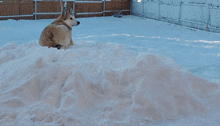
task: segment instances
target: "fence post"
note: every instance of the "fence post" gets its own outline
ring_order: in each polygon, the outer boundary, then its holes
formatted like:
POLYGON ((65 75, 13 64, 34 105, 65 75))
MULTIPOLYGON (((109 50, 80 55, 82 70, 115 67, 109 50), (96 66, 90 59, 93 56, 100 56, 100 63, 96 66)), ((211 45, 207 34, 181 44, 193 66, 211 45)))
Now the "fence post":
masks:
POLYGON ((158 5, 158 20, 160 20, 161 16, 160 18, 160 13, 161 7, 160 9, 161 1, 159 0, 158 5))
POLYGON ((37 20, 37 1, 35 0, 35 20, 37 20))
POLYGON ((132 0, 130 0, 130 15, 132 15, 132 11, 131 13, 132 9, 132 0))
POLYGON ((61 14, 63 11, 63 5, 62 4, 63 0, 60 0, 61 10, 61 14))
POLYGON ((73 0, 73 13, 75 16, 75 0, 73 0))
MULTIPOLYGON (((143 9, 142 16, 145 17, 144 8, 145 1, 143 0, 143 9)), ((142 1, 141 2, 142 4, 142 1)))
POLYGON ((101 0, 103 1, 103 16, 105 16, 105 0, 101 0))
POLYGON ((208 26, 210 22, 211 17, 210 13, 210 9, 212 5, 210 4, 208 4, 208 18, 206 26, 206 31, 210 30, 208 28, 208 26))
POLYGON ((179 15, 178 24, 181 25, 181 21, 182 13, 182 6, 183 2, 180 2, 179 15))

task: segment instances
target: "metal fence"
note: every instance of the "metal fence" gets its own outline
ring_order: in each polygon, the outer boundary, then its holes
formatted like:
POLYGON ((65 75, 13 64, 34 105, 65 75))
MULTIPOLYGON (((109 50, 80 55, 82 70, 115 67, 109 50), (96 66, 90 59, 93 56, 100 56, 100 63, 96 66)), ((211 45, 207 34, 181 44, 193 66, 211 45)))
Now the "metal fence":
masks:
MULTIPOLYGON (((54 18, 58 17, 61 13, 61 8, 59 0, 52 0, 54 1, 48 0, 0 0, 0 20, 11 19, 37 19, 54 18)), ((69 9, 72 5, 76 17, 81 17, 102 16, 109 16, 115 13, 116 12, 122 11, 124 15, 125 14, 130 14, 130 1, 128 0, 115 0, 111 1, 107 0, 85 1, 81 0, 65 0, 67 3, 67 9, 69 9)), ((64 1, 63 4, 64 6, 64 1)))
POLYGON ((220 19, 220 9, 218 5, 211 4, 209 3, 191 2, 187 2, 175 1, 173 2, 162 0, 151 1, 147 0, 132 0, 131 3, 131 12, 132 14, 145 17, 158 20, 172 23, 176 24, 190 27, 203 30, 214 32, 220 32, 220 23, 219 25, 220 19))

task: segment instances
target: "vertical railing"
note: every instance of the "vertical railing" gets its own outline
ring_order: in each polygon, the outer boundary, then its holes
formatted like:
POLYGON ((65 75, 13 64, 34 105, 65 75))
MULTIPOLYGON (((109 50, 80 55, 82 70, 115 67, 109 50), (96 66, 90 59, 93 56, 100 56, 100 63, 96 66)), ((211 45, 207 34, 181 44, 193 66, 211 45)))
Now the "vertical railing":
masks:
POLYGON ((182 11, 182 6, 183 2, 180 2, 179 15, 178 22, 179 26, 181 23, 182 11))
POLYGON ((210 30, 208 29, 211 17, 210 15, 212 14, 210 14, 211 4, 209 4, 208 7, 208 17, 206 25, 206 31, 210 30))
POLYGON ((73 0, 73 14, 75 14, 75 0, 73 0))
POLYGON ((63 11, 63 4, 62 6, 63 0, 60 0, 61 10, 62 13, 63 11))
POLYGON ((159 0, 158 3, 158 16, 157 17, 159 21, 161 18, 160 11, 161 13, 161 3, 163 3, 159 0))
POLYGON ((103 16, 105 16, 105 0, 101 0, 103 1, 103 16))
POLYGON ((35 0, 35 20, 37 20, 37 13, 36 15, 37 11, 37 0, 35 0))

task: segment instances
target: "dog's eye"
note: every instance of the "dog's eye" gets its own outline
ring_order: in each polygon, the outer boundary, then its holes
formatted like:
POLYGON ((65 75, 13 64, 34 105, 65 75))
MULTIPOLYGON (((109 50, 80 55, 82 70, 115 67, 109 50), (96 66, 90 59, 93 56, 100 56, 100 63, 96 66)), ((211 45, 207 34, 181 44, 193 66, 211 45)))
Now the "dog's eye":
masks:
POLYGON ((70 19, 73 20, 72 16, 70 19))

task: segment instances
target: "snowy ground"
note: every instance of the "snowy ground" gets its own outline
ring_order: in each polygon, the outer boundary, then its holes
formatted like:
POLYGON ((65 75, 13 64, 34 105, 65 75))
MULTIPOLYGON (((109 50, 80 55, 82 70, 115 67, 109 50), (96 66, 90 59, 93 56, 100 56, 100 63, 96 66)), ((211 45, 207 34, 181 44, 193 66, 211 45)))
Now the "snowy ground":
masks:
POLYGON ((23 20, 16 21, 12 20, 4 21, 0 21, 0 125, 16 125, 20 126, 41 125, 63 125, 67 126, 76 125, 98 125, 103 126, 107 125, 112 126, 118 125, 122 126, 132 125, 130 126, 161 125, 187 125, 194 126, 209 125, 216 126, 220 125, 220 95, 219 90, 220 78, 220 34, 207 32, 139 17, 131 16, 125 16, 122 18, 106 17, 92 18, 79 18, 80 25, 73 28, 72 36, 75 45, 67 50, 60 50, 39 46, 38 41, 41 31, 54 20, 39 20, 35 21, 23 20))

